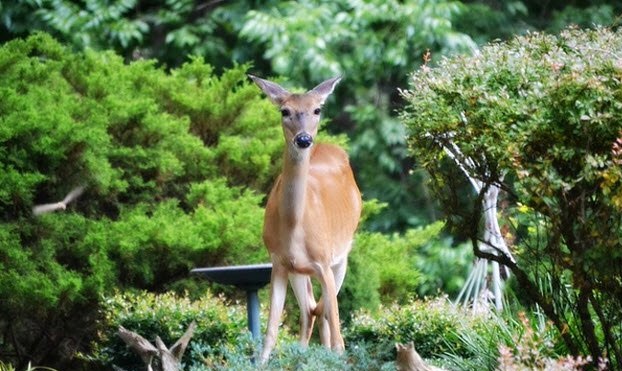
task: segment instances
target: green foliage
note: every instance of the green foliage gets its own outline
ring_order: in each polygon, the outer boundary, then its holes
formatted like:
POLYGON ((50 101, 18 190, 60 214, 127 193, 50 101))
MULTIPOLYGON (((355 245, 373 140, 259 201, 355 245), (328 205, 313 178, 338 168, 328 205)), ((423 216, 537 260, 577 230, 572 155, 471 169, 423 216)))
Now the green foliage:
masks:
POLYGON ((437 357, 451 350, 452 354, 468 357, 468 352, 460 341, 459 334, 473 332, 481 332, 488 318, 475 315, 465 308, 456 306, 449 302, 446 298, 440 297, 431 300, 413 301, 403 305, 394 304, 382 307, 376 311, 360 311, 356 313, 350 324, 345 331, 345 336, 347 343, 369 342, 384 350, 384 354, 379 354, 379 359, 394 360, 394 342, 406 343, 413 341, 418 353, 425 358, 437 357))
POLYGON ((388 68, 393 72, 410 63, 413 53, 435 44, 445 47, 453 52, 471 45, 468 36, 455 33, 451 31, 451 17, 460 11, 461 3, 447 1, 402 3, 397 1, 373 1, 369 2, 351 1, 321 2, 309 0, 295 3, 284 3, 271 9, 252 10, 248 14, 248 19, 242 30, 242 36, 268 44, 264 56, 271 61, 275 72, 288 76, 306 76, 313 81, 349 70, 357 70, 357 75, 349 77, 354 81, 371 81, 379 77, 376 73, 379 67, 366 63, 372 60, 378 61, 383 68, 388 68), (444 45, 444 38, 453 38, 444 45))
POLYGON ((342 319, 347 323, 351 318, 351 313, 361 308, 376 310, 380 304, 406 303, 417 297, 442 293, 454 295, 459 291, 471 265, 472 256, 466 246, 452 247, 450 241, 440 237, 444 223, 438 222, 421 228, 410 229, 403 234, 388 235, 375 232, 359 232, 352 251, 349 257, 348 272, 339 296, 339 306, 342 319), (450 265, 452 269, 446 269, 450 265))
POLYGON ((348 346, 344 355, 340 355, 320 345, 311 345, 307 348, 303 348, 295 341, 285 342, 281 340, 281 345, 274 350, 267 364, 259 366, 254 361, 258 355, 253 351, 260 349, 260 344, 243 335, 231 344, 214 347, 206 346, 197 343, 191 344, 192 351, 201 354, 202 361, 194 364, 188 369, 192 371, 215 370, 246 371, 255 370, 337 370, 386 371, 395 369, 394 363, 390 361, 379 360, 375 349, 368 344, 362 343, 348 346))
POLYGON ((421 274, 415 269, 416 261, 419 256, 418 251, 427 244, 434 244, 444 224, 439 222, 423 228, 408 231, 402 236, 397 235, 389 236, 378 233, 360 233, 356 242, 356 249, 352 256, 363 255, 361 261, 376 272, 380 284, 379 291, 383 302, 394 301, 406 302, 413 297, 421 279, 421 274))
POLYGON ((450 345, 450 350, 442 355, 443 362, 450 369, 509 369, 513 366, 519 369, 560 369, 546 367, 553 365, 559 360, 569 359, 562 356, 567 350, 558 346, 561 339, 556 329, 552 327, 550 322, 546 322, 541 314, 536 312, 530 317, 523 312, 516 313, 507 310, 500 313, 492 313, 487 320, 479 323, 477 331, 463 331, 456 333, 461 352, 456 352, 456 348, 450 345))
MULTIPOLYGON (((169 347, 181 337, 191 322, 195 321, 197 326, 191 341, 206 346, 217 347, 234 341, 247 332, 245 309, 214 296, 208 292, 196 300, 170 293, 157 295, 150 293, 141 292, 134 294, 116 294, 102 301, 103 320, 99 325, 99 336, 95 343, 96 350, 90 358, 110 370, 113 365, 129 370, 142 369, 144 365, 139 356, 130 349, 117 334, 118 327, 122 326, 131 331, 138 333, 146 339, 153 342, 157 335, 169 347)), ((186 352, 182 361, 185 365, 201 361, 196 352, 186 352)))
POLYGON ((470 244, 464 243, 454 246, 449 239, 432 239, 417 250, 414 267, 420 272, 421 276, 417 289, 417 293, 419 297, 430 297, 442 294, 446 294, 451 298, 455 298, 463 287, 468 276, 473 266, 474 257, 470 244))
POLYGON ((559 10, 555 10, 553 14, 553 20, 546 30, 553 32, 559 32, 569 25, 572 25, 583 28, 598 26, 611 26, 615 25, 617 17, 621 9, 620 5, 604 4, 593 4, 583 8, 571 5, 559 10))
POLYGON ((347 132, 352 139, 351 154, 361 186, 368 198, 377 198, 389 203, 390 207, 368 221, 368 227, 380 231, 404 231, 410 227, 423 225, 440 217, 436 202, 429 193, 426 172, 410 171, 415 160, 408 155, 404 128, 394 114, 402 104, 395 88, 406 86, 408 73, 420 64, 422 55, 429 49, 435 61, 443 56, 473 50, 475 46, 497 38, 506 39, 517 33, 540 29, 558 31, 570 23, 586 27, 596 24, 616 24, 615 15, 622 11, 621 5, 603 0, 569 4, 565 1, 448 1, 360 1, 342 0, 330 2, 314 0, 291 2, 265 1, 261 2, 227 1, 194 2, 185 0, 150 1, 142 0, 91 0, 79 3, 68 0, 16 0, 0 4, 0 41, 27 35, 38 30, 46 31, 77 49, 114 50, 128 60, 157 57, 157 63, 173 68, 187 61, 189 55, 201 56, 219 71, 237 63, 252 62, 254 72, 265 75, 286 75, 300 86, 310 86, 333 74, 345 74, 346 78, 336 93, 337 97, 326 109, 336 122, 331 127, 332 132, 347 132), (336 101, 342 108, 335 108, 336 101))
POLYGON ((507 1, 492 1, 482 2, 478 1, 470 2, 463 12, 458 15, 456 19, 456 29, 469 35, 480 45, 495 39, 507 39, 516 34, 520 34, 535 27, 529 21, 529 10, 525 1, 507 1))
POLYGON ((431 174, 434 186, 454 223, 474 240, 480 237, 480 195, 471 195, 471 205, 464 208, 457 205, 461 190, 453 187, 455 175, 443 147, 457 146, 462 155, 474 161, 464 169, 472 176, 488 184, 499 184, 508 194, 504 213, 516 237, 515 253, 518 263, 502 258, 501 262, 511 267, 519 284, 530 301, 537 303, 564 336, 564 341, 573 354, 590 354, 595 363, 605 349, 613 364, 622 365, 622 351, 619 347, 622 331, 620 314, 622 310, 620 219, 622 192, 619 139, 622 135, 621 70, 618 56, 622 53, 622 33, 604 29, 580 31, 571 28, 557 37, 543 34, 531 34, 508 42, 488 45, 476 56, 451 58, 440 62, 438 68, 425 67, 413 74, 411 89, 404 94, 409 106, 401 116, 411 131, 410 143, 412 151, 431 174))
POLYGON ((583 28, 618 26, 619 22, 617 16, 622 10, 622 3, 603 0, 596 0, 581 2, 570 2, 562 0, 541 1, 535 0, 508 1, 504 0, 489 0, 485 1, 466 1, 465 11, 459 14, 455 23, 456 30, 470 35, 479 45, 496 39, 507 40, 516 35, 524 34, 531 31, 543 30, 553 33, 558 33, 568 26, 577 26, 583 28))
MULTIPOLYGON (((27 371, 45 370, 48 371, 56 371, 55 369, 43 366, 33 366, 29 363, 25 369, 27 371)), ((0 361, 0 371, 16 371, 16 369, 10 364, 5 364, 4 362, 0 361)))
POLYGON ((81 339, 92 336, 100 298, 117 286, 160 290, 187 276, 190 268, 197 266, 260 262, 269 259, 261 243, 262 200, 278 170, 282 141, 277 112, 268 101, 260 98, 260 91, 246 81, 246 66, 239 66, 215 77, 213 69, 198 57, 169 73, 155 67, 153 61, 140 61, 127 65, 117 56, 109 52, 73 53, 43 33, 7 43, 0 50, 0 184, 0 297, 0 324, 3 348, 21 369, 28 360, 70 369, 75 367, 61 362, 87 346, 81 339), (86 192, 65 210, 34 217, 31 211, 33 205, 61 200, 71 189, 81 184, 86 192), (64 352, 54 350, 62 345, 64 352))
POLYGON ((235 48, 237 39, 235 26, 249 9, 249 4, 242 2, 229 3, 226 8, 219 6, 218 2, 198 4, 184 0, 170 0, 153 2, 137 0, 91 0, 81 3, 65 0, 19 0, 0 4, 0 11, 2 36, 0 40, 5 42, 7 37, 24 37, 37 30, 48 32, 64 42, 79 50, 90 48, 101 50, 112 49, 129 60, 135 60, 141 58, 157 58, 158 62, 175 68, 187 60, 187 55, 201 55, 219 68, 231 67, 231 55, 237 61, 252 60, 246 56, 254 49, 246 45, 240 45, 239 49, 235 48))

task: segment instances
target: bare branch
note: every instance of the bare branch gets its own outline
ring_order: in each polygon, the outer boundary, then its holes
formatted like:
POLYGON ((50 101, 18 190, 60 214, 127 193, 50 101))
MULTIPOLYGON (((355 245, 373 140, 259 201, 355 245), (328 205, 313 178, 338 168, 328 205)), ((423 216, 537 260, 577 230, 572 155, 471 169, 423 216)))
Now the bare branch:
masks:
POLYGON ((177 360, 180 361, 194 332, 196 328, 196 323, 194 320, 189 326, 185 333, 177 341, 172 347, 171 345, 170 351, 177 360))
POLYGON ((158 354, 158 350, 147 340, 138 334, 130 331, 126 329, 122 326, 119 326, 118 333, 125 343, 132 349, 140 356, 144 363, 150 367, 153 357, 158 354))

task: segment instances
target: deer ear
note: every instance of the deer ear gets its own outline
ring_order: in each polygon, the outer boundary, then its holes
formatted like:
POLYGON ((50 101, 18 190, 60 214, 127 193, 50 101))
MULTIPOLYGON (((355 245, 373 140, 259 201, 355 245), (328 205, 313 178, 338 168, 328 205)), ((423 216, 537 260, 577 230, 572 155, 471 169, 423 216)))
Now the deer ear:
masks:
POLYGON ((327 97, 333 92, 335 87, 342 77, 338 76, 327 80, 321 83, 314 88, 309 92, 318 95, 321 99, 321 103, 323 104, 327 97))
POLYGON ((251 78, 260 88, 275 105, 280 105, 286 97, 290 95, 290 93, 279 85, 273 82, 248 74, 249 78, 251 78))

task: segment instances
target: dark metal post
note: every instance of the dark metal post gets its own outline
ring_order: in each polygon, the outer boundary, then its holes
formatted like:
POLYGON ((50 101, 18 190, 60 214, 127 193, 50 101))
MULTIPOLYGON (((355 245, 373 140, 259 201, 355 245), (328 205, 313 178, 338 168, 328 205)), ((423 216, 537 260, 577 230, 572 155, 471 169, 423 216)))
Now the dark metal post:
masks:
POLYGON ((254 339, 260 339, 260 329, 259 308, 258 289, 253 288, 251 289, 247 289, 247 313, 248 327, 254 339))
POLYGON ((247 293, 247 313, 248 327, 254 339, 260 339, 259 301, 258 296, 258 290, 270 282, 272 268, 272 264, 269 263, 265 264, 261 264, 238 266, 201 268, 196 268, 191 271, 192 274, 199 274, 217 283, 233 285, 243 290, 247 293))

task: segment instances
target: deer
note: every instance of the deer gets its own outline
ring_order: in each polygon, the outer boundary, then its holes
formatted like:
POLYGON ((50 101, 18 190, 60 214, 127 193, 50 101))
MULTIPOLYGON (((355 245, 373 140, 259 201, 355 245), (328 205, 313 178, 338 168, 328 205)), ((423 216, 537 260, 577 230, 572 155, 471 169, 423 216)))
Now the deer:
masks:
POLYGON ((276 83, 249 74, 249 76, 279 110, 285 143, 282 169, 269 194, 265 209, 263 233, 263 240, 272 261, 272 270, 270 284, 270 307, 265 339, 259 362, 264 365, 275 345, 289 280, 300 309, 300 343, 304 348, 308 345, 317 316, 321 343, 339 354, 344 352, 345 346, 340 327, 337 296, 345 278, 348 255, 352 249, 354 236, 361 215, 362 199, 346 152, 335 144, 315 143, 322 106, 342 77, 335 77, 322 82, 311 90, 301 94, 291 93, 276 83), (311 278, 318 280, 321 287, 321 297, 315 302, 311 278))

